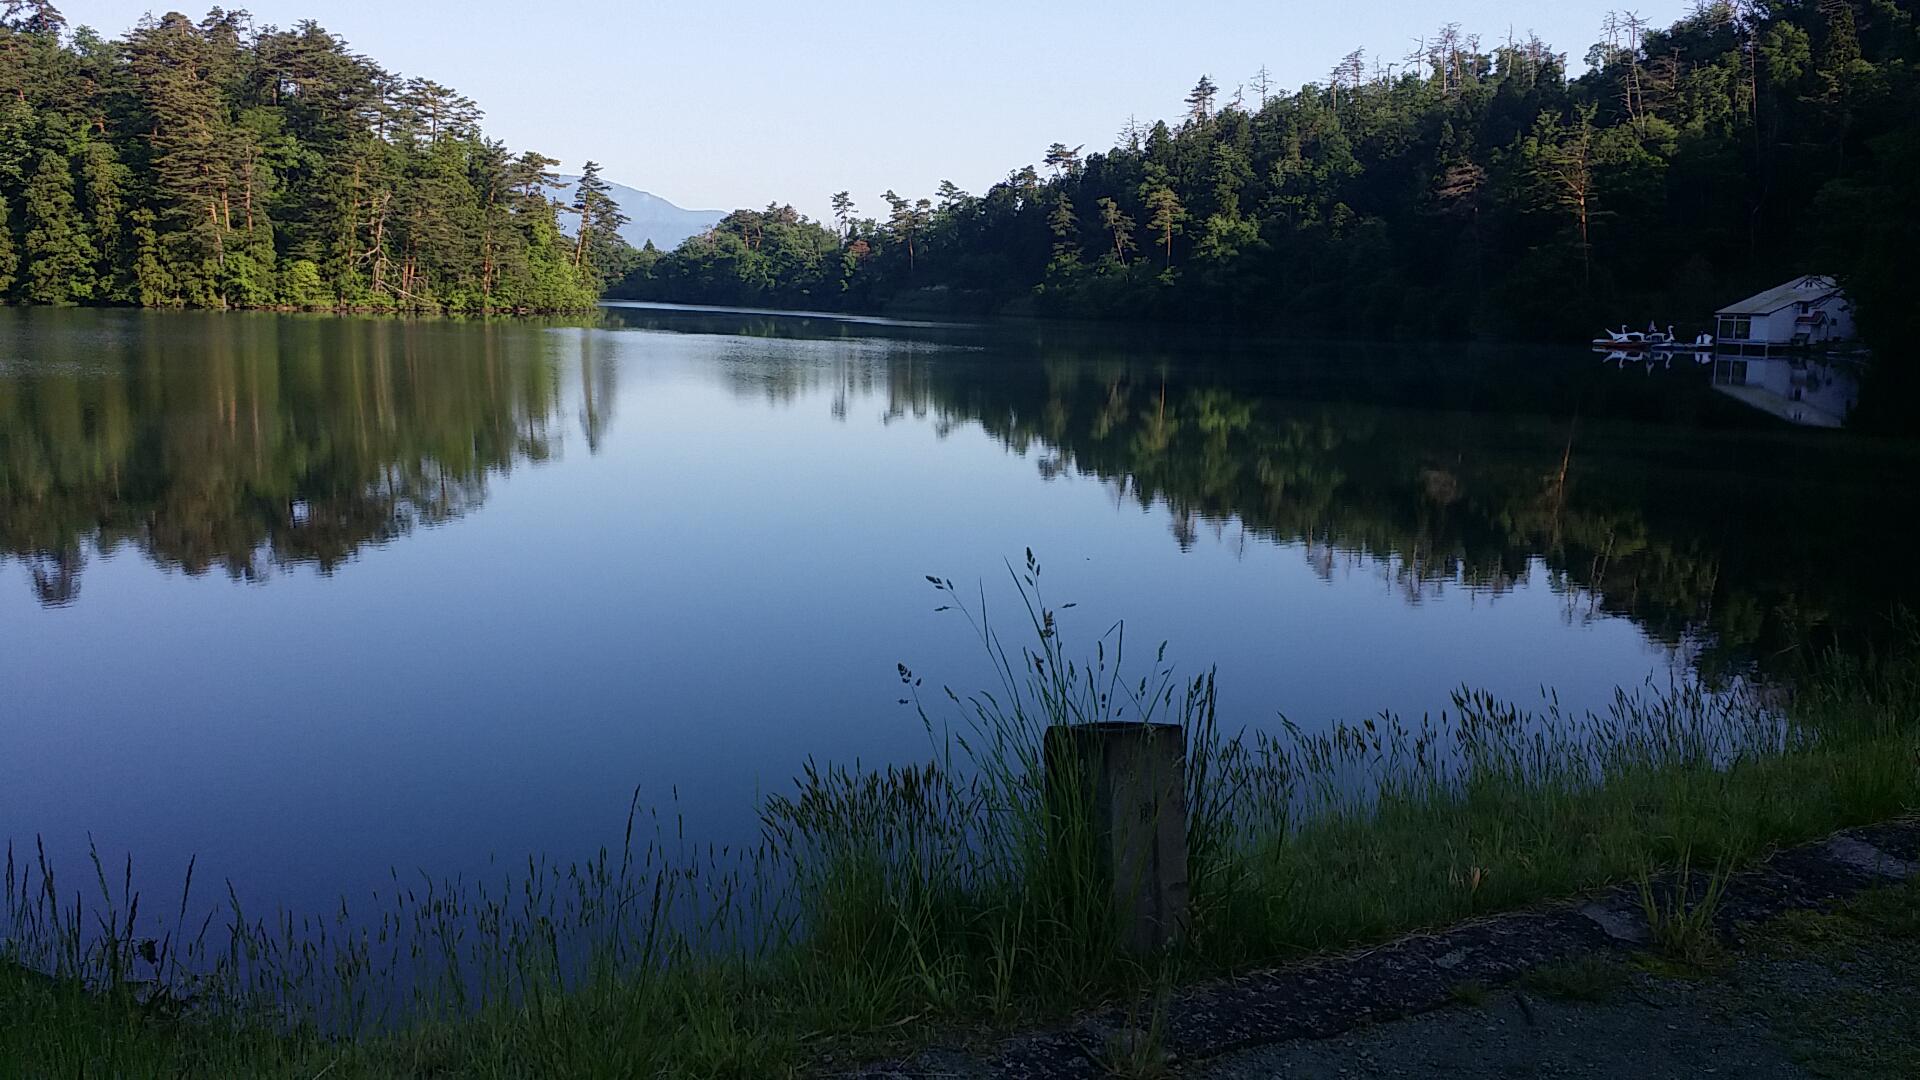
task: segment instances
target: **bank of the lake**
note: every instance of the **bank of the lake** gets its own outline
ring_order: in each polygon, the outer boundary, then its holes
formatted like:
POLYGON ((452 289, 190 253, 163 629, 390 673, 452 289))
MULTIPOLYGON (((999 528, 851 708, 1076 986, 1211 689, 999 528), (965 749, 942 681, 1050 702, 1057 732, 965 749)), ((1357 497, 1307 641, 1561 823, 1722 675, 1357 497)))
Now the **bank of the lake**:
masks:
POLYGON ((1518 907, 1687 865, 1722 873, 1783 846, 1920 807, 1920 658, 1825 659, 1785 691, 1623 695, 1610 711, 1579 717, 1542 716, 1463 692, 1451 721, 1406 726, 1392 719, 1241 744, 1217 734, 1210 677, 1182 683, 1164 669, 1137 669, 1116 685, 1107 666, 1080 667, 1041 605, 1029 648, 1008 648, 997 695, 946 698, 903 678, 934 726, 951 717, 956 729, 927 767, 872 773, 809 767, 795 789, 764 805, 765 843, 737 860, 646 834, 582 864, 439 888, 398 880, 375 912, 255 920, 234 909, 201 918, 199 900, 135 901, 111 866, 54 868, 21 851, 8 863, 9 957, 29 965, 0 969, 0 1057, 26 1076, 258 1076, 779 1075, 901 1050, 937 1034, 1006 1028, 1205 977, 1518 907), (1192 929, 1183 947, 1148 959, 1127 959, 1090 867, 1050 845, 1033 766, 1044 727, 1124 716, 1179 720, 1190 738, 1192 929), (1140 674, 1144 694, 1101 695, 1140 674), (168 931, 148 936, 156 910, 168 931))

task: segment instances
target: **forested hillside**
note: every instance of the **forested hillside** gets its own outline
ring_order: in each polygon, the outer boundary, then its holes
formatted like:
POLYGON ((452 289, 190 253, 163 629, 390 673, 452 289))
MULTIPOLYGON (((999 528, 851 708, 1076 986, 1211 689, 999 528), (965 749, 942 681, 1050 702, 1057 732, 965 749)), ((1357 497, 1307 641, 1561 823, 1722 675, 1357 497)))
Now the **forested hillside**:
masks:
POLYGON ((1562 337, 1629 320, 1696 327, 1717 306, 1800 273, 1841 272, 1883 339, 1911 305, 1892 298, 1914 245, 1919 104, 1912 64, 1920 58, 1911 0, 1739 0, 1707 4, 1667 29, 1612 15, 1581 64, 1537 39, 1486 42, 1446 25, 1406 59, 1349 54, 1326 77, 1293 92, 1276 88, 1266 72, 1224 84, 1201 78, 1177 120, 1127 125, 1113 148, 1095 153, 1060 144, 979 195, 943 182, 931 199, 886 193, 880 215, 863 214, 846 192, 835 197, 835 220, 815 223, 783 206, 741 211, 667 255, 648 255, 616 294, 643 298, 884 310, 1031 310, 1039 313, 1232 321, 1311 333, 1562 337))
POLYGON ((570 310, 589 306, 634 253, 617 236, 622 219, 594 165, 568 208, 554 203, 556 161, 531 151, 516 154, 482 134, 476 103, 437 82, 390 73, 311 21, 287 30, 253 26, 245 13, 216 10, 198 22, 178 14, 150 17, 117 41, 73 27, 46 0, 7 0, 0 32, 0 298, 29 303, 477 312, 570 310), (558 214, 574 214, 575 237, 562 235, 558 214))

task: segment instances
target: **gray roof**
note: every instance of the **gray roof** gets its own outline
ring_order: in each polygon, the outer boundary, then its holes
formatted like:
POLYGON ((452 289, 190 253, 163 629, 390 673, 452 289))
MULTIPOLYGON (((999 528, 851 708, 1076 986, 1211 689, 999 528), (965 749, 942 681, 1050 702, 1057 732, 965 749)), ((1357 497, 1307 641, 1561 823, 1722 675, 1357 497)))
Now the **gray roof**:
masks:
POLYGON ((1755 315, 1768 314, 1799 302, 1816 302, 1827 298, 1840 291, 1837 283, 1831 276, 1809 275, 1765 291, 1732 305, 1719 309, 1717 315, 1755 315))

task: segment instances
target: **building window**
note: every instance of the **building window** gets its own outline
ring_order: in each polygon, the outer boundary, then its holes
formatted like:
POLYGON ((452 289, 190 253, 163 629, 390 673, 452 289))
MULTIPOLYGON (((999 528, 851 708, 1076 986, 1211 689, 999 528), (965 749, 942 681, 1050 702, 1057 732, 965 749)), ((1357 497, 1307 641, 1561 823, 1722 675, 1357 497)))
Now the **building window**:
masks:
POLYGON ((1751 318, 1747 316, 1737 316, 1729 319, 1727 332, 1726 336, 1734 340, 1746 340, 1751 338, 1751 318))

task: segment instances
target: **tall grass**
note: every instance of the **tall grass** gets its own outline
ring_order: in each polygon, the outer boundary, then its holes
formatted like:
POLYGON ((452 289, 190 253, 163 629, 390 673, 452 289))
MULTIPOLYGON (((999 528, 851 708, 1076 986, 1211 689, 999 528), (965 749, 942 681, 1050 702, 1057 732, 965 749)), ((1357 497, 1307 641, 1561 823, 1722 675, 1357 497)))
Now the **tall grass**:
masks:
POLYGON ((981 592, 969 601, 944 579, 929 579, 949 610, 968 621, 993 663, 995 685, 969 695, 929 688, 902 666, 903 699, 915 708, 933 740, 927 764, 871 771, 807 762, 793 789, 764 803, 760 840, 745 851, 691 850, 636 805, 622 847, 569 866, 534 861, 496 882, 395 879, 371 906, 317 918, 254 917, 228 891, 215 906, 186 889, 161 912, 142 907, 126 866, 115 876, 96 855, 86 881, 70 885, 39 851, 7 854, 0 991, 0 1061, 30 1075, 624 1075, 662 1073, 763 1075, 908 1044, 935 1029, 1019 1022, 1213 973, 1369 940, 1623 880, 1683 857, 1729 863, 1842 826, 1889 817, 1920 805, 1920 659, 1832 657, 1790 693, 1674 687, 1620 692, 1606 710, 1572 714, 1550 696, 1535 710, 1461 690, 1447 714, 1410 723, 1388 715, 1315 733, 1286 724, 1278 736, 1221 732, 1212 673, 1180 680, 1159 651, 1142 670, 1129 666, 1124 626, 1110 627, 1084 659, 1068 647, 1032 556, 1012 570, 1023 639, 1004 640, 981 592), (1128 720, 1180 723, 1186 733, 1190 919, 1182 941, 1161 953, 1129 954, 1095 845, 1048 791, 1044 745, 1047 728, 1128 720))

